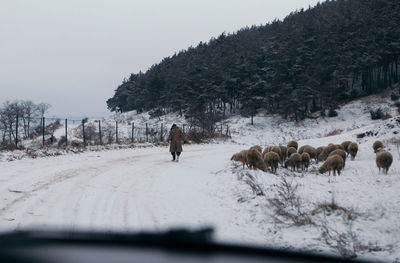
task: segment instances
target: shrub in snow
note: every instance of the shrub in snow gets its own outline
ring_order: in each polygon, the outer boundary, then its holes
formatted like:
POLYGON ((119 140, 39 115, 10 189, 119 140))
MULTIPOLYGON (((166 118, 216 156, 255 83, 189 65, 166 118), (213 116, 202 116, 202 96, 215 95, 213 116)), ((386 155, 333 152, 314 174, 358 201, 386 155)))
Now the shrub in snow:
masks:
POLYGON ((58 142, 58 147, 61 147, 65 145, 66 141, 66 137, 65 136, 61 136, 58 142))
POLYGON ((398 95, 394 93, 392 93, 390 98, 391 98, 392 101, 395 101, 399 99, 400 98, 399 95, 398 95))
POLYGON ((338 114, 336 110, 332 108, 330 109, 329 109, 328 113, 328 117, 334 117, 338 116, 338 114))
POLYGON ((384 115, 384 114, 383 110, 379 107, 378 109, 374 110, 370 110, 371 119, 374 120, 382 119, 384 115))
POLYGON ((76 140, 74 140, 70 142, 70 146, 76 148, 84 147, 83 146, 83 142, 76 140))

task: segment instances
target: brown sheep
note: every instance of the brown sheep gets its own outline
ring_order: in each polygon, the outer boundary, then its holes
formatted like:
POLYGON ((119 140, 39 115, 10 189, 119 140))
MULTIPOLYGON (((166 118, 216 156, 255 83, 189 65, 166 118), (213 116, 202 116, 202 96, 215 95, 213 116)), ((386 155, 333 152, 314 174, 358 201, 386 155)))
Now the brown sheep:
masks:
POLYGON ((271 148, 274 146, 267 146, 262 153, 264 155, 266 153, 271 151, 271 148))
POLYGON ((253 146, 249 149, 254 149, 260 152, 261 154, 262 152, 262 147, 258 145, 254 145, 256 146, 253 146))
POLYGON ((336 172, 337 170, 339 176, 340 174, 340 173, 343 168, 344 162, 343 163, 343 158, 338 155, 332 155, 334 156, 330 156, 319 169, 319 172, 322 174, 328 171, 330 176, 330 173, 333 169, 333 175, 336 176, 336 172))
POLYGON ((343 149, 347 154, 348 155, 349 154, 348 147, 350 144, 351 143, 353 142, 350 141, 345 141, 341 143, 341 145, 343 148, 343 149))
POLYGON ((377 153, 385 151, 384 148, 379 148, 376 150, 376 154, 379 154, 377 153))
POLYGON ((304 170, 308 170, 308 168, 310 164, 310 156, 307 152, 303 152, 301 155, 302 163, 302 169, 304 170))
POLYGON ((344 169, 347 155, 345 151, 340 149, 337 149, 333 151, 328 155, 328 158, 334 155, 339 155, 343 160, 343 167, 344 169))
POLYGON ((247 162, 249 166, 250 169, 257 169, 255 168, 265 171, 267 170, 267 168, 265 164, 264 161, 260 152, 254 148, 251 148, 247 153, 247 162))
POLYGON ((312 147, 309 145, 305 145, 301 146, 298 150, 298 153, 301 154, 303 153, 305 147, 312 147))
POLYGON ((319 146, 321 147, 316 148, 316 160, 318 164, 320 154, 322 153, 325 147, 323 146, 319 146))
POLYGON ((241 151, 233 156, 232 155, 232 159, 234 156, 237 158, 232 160, 240 162, 243 164, 243 169, 245 165, 248 166, 247 160, 247 156, 248 150, 243 150, 241 151))
POLYGON ((280 158, 282 163, 286 160, 287 156, 287 147, 285 146, 279 146, 281 149, 281 154, 280 158))
POLYGON ((377 149, 380 148, 384 148, 384 146, 382 142, 378 140, 379 141, 375 141, 373 144, 373 147, 374 153, 377 153, 377 149))
POLYGON ((358 151, 358 147, 357 143, 353 142, 351 142, 348 146, 348 153, 350 154, 351 158, 351 160, 354 160, 356 156, 358 151))
POLYGON ((301 155, 296 152, 296 153, 291 154, 290 158, 285 162, 285 168, 289 167, 293 170, 291 171, 295 171, 296 168, 298 172, 302 165, 302 160, 301 155))
POLYGON ((287 150, 287 157, 290 158, 290 157, 293 153, 297 153, 297 150, 293 147, 289 147, 287 150))
POLYGON ((386 175, 393 161, 393 157, 392 157, 391 153, 390 153, 386 151, 381 151, 377 153, 376 158, 376 163, 380 173, 380 169, 383 168, 383 171, 386 175))
MULTIPOLYGON (((273 152, 277 153, 280 158, 281 154, 281 148, 278 146, 274 146, 271 148, 271 152, 273 152)), ((281 162, 281 160, 278 161, 281 162)))
POLYGON ((310 146, 306 146, 305 148, 304 146, 303 152, 305 152, 309 154, 311 159, 315 159, 316 161, 317 157, 317 151, 314 147, 310 146))
POLYGON ((239 160, 239 153, 234 153, 236 154, 233 154, 230 160, 237 161, 239 160))
POLYGON ((318 158, 319 161, 324 161, 328 158, 329 154, 330 153, 335 150, 336 150, 336 146, 334 144, 330 144, 326 147, 324 147, 324 148, 320 154, 318 158))
POLYGON ((298 147, 298 143, 295 141, 290 141, 289 143, 288 141, 287 148, 292 147, 296 149, 297 152, 298 147))
POLYGON ((277 153, 273 152, 269 152, 265 153, 263 157, 264 157, 264 161, 266 165, 266 166, 271 168, 272 173, 276 173, 280 159, 280 157, 277 153))
POLYGON ((335 149, 345 150, 344 149, 344 147, 340 144, 335 144, 335 149))

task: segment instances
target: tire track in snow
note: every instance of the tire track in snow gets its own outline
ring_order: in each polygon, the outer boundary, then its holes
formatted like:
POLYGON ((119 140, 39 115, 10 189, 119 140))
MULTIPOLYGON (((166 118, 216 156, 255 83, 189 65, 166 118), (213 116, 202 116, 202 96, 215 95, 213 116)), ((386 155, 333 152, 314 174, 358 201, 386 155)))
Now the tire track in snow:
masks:
POLYGON ((6 212, 19 203, 27 199, 37 192, 47 189, 56 184, 58 184, 82 174, 84 172, 88 172, 97 168, 93 168, 84 170, 75 169, 71 169, 60 172, 55 175, 55 177, 50 180, 46 182, 42 183, 41 182, 35 183, 35 187, 32 190, 28 191, 22 192, 20 196, 14 199, 10 202, 8 203, 0 209, 0 216, 1 216, 6 212))
MULTIPOLYGON (((116 158, 112 156, 97 159, 89 163, 81 160, 74 168, 50 173, 39 177, 28 177, 28 182, 24 186, 29 185, 29 180, 33 181, 26 192, 17 194, 18 195, 0 209, 0 214, 3 218, 7 217, 15 217, 15 222, 7 224, 14 228, 26 227, 28 222, 39 222, 44 221, 44 226, 58 221, 63 227, 75 229, 79 227, 92 227, 104 229, 118 227, 126 230, 133 229, 159 229, 167 221, 171 221, 175 207, 163 200, 163 194, 169 194, 159 185, 165 180, 165 176, 176 170, 176 166, 182 166, 189 170, 193 168, 191 162, 201 157, 210 155, 210 149, 204 148, 196 148, 184 152, 181 163, 177 164, 169 161, 170 157, 168 151, 148 153, 135 150, 116 158), (152 205, 153 202, 160 202, 156 206, 152 205), (164 179, 160 181, 160 172, 164 179), (125 156, 132 152, 131 156, 125 156), (167 210, 163 209, 167 205, 167 210)), ((216 152, 224 149, 218 148, 216 152)))
MULTIPOLYGON (((107 165, 104 164, 100 166, 92 166, 79 168, 68 169, 55 173, 51 179, 45 178, 46 179, 40 178, 39 181, 32 184, 34 187, 30 190, 22 191, 18 191, 19 196, 13 199, 0 208, 0 216, 3 216, 6 212, 19 203, 23 201, 44 190, 48 189, 57 184, 63 183, 68 180, 82 175, 86 176, 92 172, 96 172, 93 175, 95 176, 103 170, 101 169, 107 168, 111 164, 117 164, 117 163, 130 161, 143 157, 139 155, 140 156, 131 156, 115 160, 111 160, 106 163, 107 165)), ((12 191, 8 185, 7 187, 8 191, 12 191)), ((146 154, 142 156, 147 156, 146 154)))

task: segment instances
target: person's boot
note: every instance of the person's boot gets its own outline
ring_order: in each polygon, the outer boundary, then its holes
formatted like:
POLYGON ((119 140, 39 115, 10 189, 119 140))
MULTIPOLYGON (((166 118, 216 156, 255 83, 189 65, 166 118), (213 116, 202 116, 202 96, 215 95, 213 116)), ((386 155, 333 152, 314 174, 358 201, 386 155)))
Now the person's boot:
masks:
POLYGON ((176 160, 176 162, 179 162, 179 155, 177 155, 176 160))

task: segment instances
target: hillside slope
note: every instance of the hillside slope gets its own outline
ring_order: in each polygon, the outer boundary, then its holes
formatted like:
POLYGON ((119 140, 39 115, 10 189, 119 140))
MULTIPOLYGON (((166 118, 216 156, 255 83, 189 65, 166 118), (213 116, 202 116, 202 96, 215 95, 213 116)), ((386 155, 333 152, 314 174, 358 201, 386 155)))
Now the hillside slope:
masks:
POLYGON ((239 112, 244 115, 254 115, 260 109, 289 118, 300 120, 305 118, 312 112, 336 107, 340 103, 393 88, 400 80, 399 60, 400 56, 400 2, 396 0, 336 0, 321 2, 311 9, 294 11, 282 21, 274 21, 269 24, 243 29, 229 35, 223 34, 207 43, 202 43, 165 59, 154 65, 144 73, 132 74, 124 80, 107 103, 110 110, 124 112, 133 110, 144 111, 153 110, 158 115, 173 111, 180 111, 206 125, 219 119, 226 113, 239 112))

